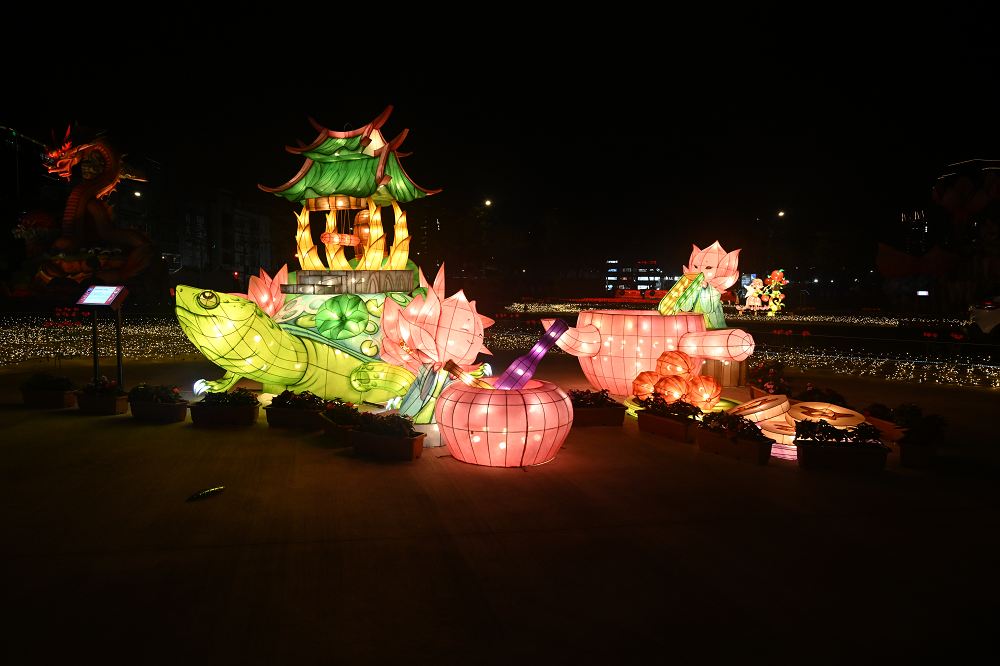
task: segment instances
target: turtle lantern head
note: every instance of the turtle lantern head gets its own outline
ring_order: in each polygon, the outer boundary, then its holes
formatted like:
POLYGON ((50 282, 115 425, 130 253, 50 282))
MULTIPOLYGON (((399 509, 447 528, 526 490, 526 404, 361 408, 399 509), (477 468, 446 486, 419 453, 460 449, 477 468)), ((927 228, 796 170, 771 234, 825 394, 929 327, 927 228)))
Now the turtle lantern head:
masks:
POLYGON ((176 289, 176 314, 183 331, 208 359, 225 369, 243 373, 247 372, 247 359, 252 359, 260 351, 261 333, 266 329, 273 328, 273 324, 258 306, 243 298, 210 290, 180 285, 176 289))

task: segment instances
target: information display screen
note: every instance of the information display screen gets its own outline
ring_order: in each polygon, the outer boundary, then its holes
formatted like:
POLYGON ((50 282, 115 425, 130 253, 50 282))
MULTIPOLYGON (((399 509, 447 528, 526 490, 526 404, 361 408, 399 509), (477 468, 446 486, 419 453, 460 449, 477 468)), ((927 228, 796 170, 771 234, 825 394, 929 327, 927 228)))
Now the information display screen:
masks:
POLYGON ((124 286, 112 286, 96 285, 88 288, 81 298, 77 302, 78 305, 110 305, 122 290, 124 286))

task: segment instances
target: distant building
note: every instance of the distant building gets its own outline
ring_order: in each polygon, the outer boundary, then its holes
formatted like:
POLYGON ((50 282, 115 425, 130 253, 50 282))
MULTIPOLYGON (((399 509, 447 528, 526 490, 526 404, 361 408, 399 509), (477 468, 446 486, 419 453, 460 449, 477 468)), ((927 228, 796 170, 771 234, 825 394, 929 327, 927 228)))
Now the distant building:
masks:
POLYGON ((607 259, 605 263, 605 291, 614 291, 621 289, 645 291, 665 289, 669 286, 668 281, 656 260, 650 259, 633 260, 629 259, 607 259))

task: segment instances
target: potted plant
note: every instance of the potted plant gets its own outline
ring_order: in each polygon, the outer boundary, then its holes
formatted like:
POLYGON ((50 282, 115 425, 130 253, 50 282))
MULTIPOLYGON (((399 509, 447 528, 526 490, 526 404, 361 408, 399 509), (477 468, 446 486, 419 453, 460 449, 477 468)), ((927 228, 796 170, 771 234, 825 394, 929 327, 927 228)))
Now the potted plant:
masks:
POLYGON ((176 386, 170 385, 164 385, 152 386, 141 382, 129 392, 127 397, 133 417, 140 420, 159 422, 180 422, 186 420, 188 401, 184 400, 176 386))
POLYGON ((268 424, 272 427, 290 427, 311 430, 319 430, 324 428, 324 423, 319 417, 329 402, 307 390, 297 394, 290 390, 286 390, 273 398, 270 405, 264 408, 268 424))
POLYGON ((414 430, 410 419, 397 414, 385 415, 362 413, 357 427, 347 432, 347 442, 357 453, 390 460, 412 460, 420 457, 423 449, 423 439, 427 435, 414 430))
POLYGON ((779 361, 761 361, 755 365, 751 364, 747 369, 747 382, 751 390, 752 398, 762 397, 766 395, 780 394, 789 395, 791 391, 790 386, 784 376, 785 365, 779 361))
POLYGON ((81 412, 92 415, 113 415, 124 414, 129 411, 128 395, 121 388, 116 381, 110 380, 105 376, 101 376, 84 385, 82 389, 77 392, 77 401, 81 412))
POLYGON ((921 408, 911 403, 904 403, 892 411, 892 421, 906 432, 897 441, 900 453, 900 462, 903 467, 922 468, 936 455, 938 445, 944 440, 944 429, 949 425, 941 415, 930 414, 924 415, 921 408))
POLYGON ((623 426, 626 410, 625 406, 610 397, 607 389, 599 391, 581 390, 572 390, 568 392, 573 408, 573 427, 598 426, 623 426))
POLYGON ((668 403, 661 394, 654 393, 649 397, 637 401, 642 408, 638 413, 638 424, 640 432, 660 435, 680 442, 691 443, 695 442, 695 432, 696 418, 703 413, 701 409, 681 400, 668 403))
POLYGON ((801 402, 823 402, 828 403, 842 407, 848 407, 846 399, 839 393, 829 388, 821 389, 814 387, 811 383, 807 383, 806 390, 794 397, 801 402))
POLYGON ((808 469, 864 470, 873 471, 884 470, 890 448, 882 443, 879 430, 873 425, 866 422, 847 428, 836 428, 824 420, 814 421, 802 421, 796 423, 795 442, 799 467, 808 469))
POLYGON ((32 378, 21 384, 22 395, 25 403, 29 408, 63 408, 72 407, 76 402, 77 398, 75 392, 77 386, 75 382, 65 377, 56 377, 44 372, 35 374, 32 378))
POLYGON ((190 405, 191 418, 195 425, 230 425, 249 426, 254 424, 259 416, 260 403, 256 395, 248 388, 238 387, 227 393, 206 393, 203 399, 190 405))
POLYGON ((343 446, 348 445, 347 438, 347 432, 360 425, 361 417, 360 413, 352 403, 337 399, 335 399, 326 403, 326 408, 320 415, 320 419, 323 424, 324 431, 334 445, 343 446))
POLYGON ((760 465, 767 465, 770 459, 773 440, 762 433, 756 424, 745 417, 724 412, 715 412, 704 416, 698 425, 697 440, 700 452, 713 453, 760 465))

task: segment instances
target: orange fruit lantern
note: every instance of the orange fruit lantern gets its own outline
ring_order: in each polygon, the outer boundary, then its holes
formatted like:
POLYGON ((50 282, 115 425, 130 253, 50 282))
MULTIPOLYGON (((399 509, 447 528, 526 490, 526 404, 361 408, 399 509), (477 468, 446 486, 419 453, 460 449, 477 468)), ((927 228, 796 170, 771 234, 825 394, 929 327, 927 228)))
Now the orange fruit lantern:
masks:
POLYGON ((720 384, 712 377, 705 375, 700 375, 693 378, 688 382, 689 388, 686 401, 704 410, 710 410, 719 402, 722 388, 720 384))
POLYGON ((697 361, 685 352, 679 351, 665 351, 659 356, 656 366, 656 372, 662 376, 679 376, 685 378, 689 378, 693 376, 697 373, 697 361))
POLYGON ((637 399, 646 398, 650 396, 654 391, 654 386, 659 379, 661 379, 661 375, 655 372, 650 371, 646 371, 640 373, 632 382, 633 393, 637 399))
POLYGON ((683 376, 676 375, 661 377, 654 386, 654 392, 661 395, 667 403, 672 403, 685 398, 689 391, 689 386, 688 382, 683 376))

